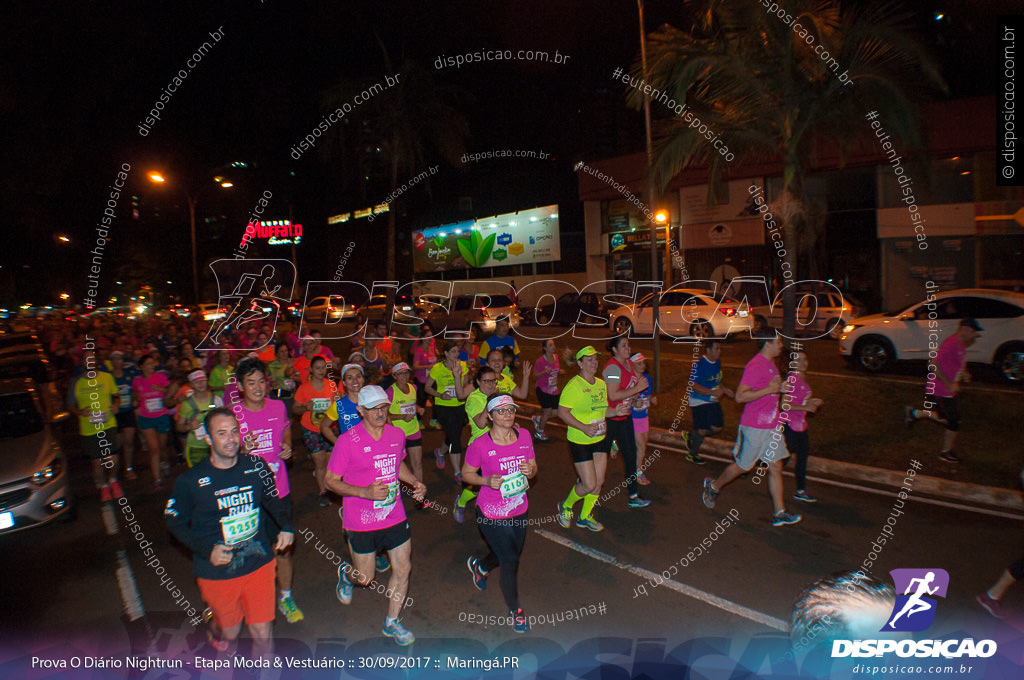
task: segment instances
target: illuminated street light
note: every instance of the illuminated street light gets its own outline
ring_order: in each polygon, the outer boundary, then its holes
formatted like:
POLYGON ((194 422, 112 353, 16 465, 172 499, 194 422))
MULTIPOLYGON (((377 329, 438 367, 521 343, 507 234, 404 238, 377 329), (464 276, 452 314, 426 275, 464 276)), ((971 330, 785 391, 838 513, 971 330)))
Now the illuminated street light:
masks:
POLYGON ((158 183, 162 183, 166 181, 160 174, 156 173, 151 173, 149 176, 151 180, 158 183))
POLYGON ((61 235, 57 238, 61 241, 66 243, 70 243, 70 239, 67 236, 61 235))

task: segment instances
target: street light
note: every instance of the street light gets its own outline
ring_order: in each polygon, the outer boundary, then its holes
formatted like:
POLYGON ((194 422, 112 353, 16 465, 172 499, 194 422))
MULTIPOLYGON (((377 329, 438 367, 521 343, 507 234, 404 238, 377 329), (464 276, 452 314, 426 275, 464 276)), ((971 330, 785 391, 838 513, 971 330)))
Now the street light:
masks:
MULTIPOLYGON (((653 333, 653 383, 652 387, 655 392, 661 390, 660 375, 660 335, 659 331, 660 313, 659 309, 660 291, 656 291, 652 297, 653 333)), ((652 165, 653 152, 652 143, 650 101, 650 95, 645 89, 644 106, 647 162, 648 174, 652 165)), ((643 81, 647 81, 648 76, 645 29, 643 0, 637 0, 638 10, 643 81)), ((656 217, 649 225, 651 241, 651 261, 652 277, 657 277, 658 262, 657 241, 658 224, 656 217)), ((653 207, 655 194, 653 183, 648 179, 648 205, 653 207)))
MULTIPOLYGON (((187 188, 183 186, 179 186, 185 195, 189 206, 190 228, 192 259, 193 287, 194 299, 197 304, 200 303, 198 281, 197 258, 195 227, 195 211, 197 200, 210 185, 205 185, 194 195, 189 192, 187 188)), ((156 183, 165 183, 166 179, 159 173, 154 172, 149 175, 150 180, 156 183)), ((214 180, 223 188, 231 188, 234 184, 222 180, 224 179, 219 177, 214 180)))
POLYGON ((655 216, 655 221, 659 224, 665 224, 666 241, 665 248, 665 277, 667 286, 671 286, 672 273, 671 260, 671 225, 667 210, 659 210, 655 216))
POLYGON ((61 235, 57 238, 61 241, 66 243, 70 243, 70 239, 67 236, 61 235))

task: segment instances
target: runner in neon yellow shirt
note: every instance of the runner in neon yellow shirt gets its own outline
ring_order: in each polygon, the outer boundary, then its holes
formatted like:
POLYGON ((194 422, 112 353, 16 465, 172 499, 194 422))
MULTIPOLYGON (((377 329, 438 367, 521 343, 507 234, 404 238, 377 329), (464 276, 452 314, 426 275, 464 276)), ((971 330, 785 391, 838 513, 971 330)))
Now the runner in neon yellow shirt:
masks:
POLYGON ((79 417, 79 426, 84 451, 91 460, 93 479, 103 502, 124 496, 119 483, 118 465, 121 446, 117 436, 116 417, 120 402, 120 395, 116 382, 110 373, 100 369, 93 348, 86 348, 81 355, 83 373, 73 382, 69 395, 69 410, 79 417))
MULTIPOLYGON (((426 392, 434 398, 434 413, 445 433, 445 445, 451 458, 457 482, 461 485, 461 432, 466 420, 464 402, 469 393, 470 382, 466 363, 459 360, 459 349, 456 341, 445 341, 442 362, 434 365, 430 370, 425 388, 426 392)), ((438 468, 443 469, 446 462, 440 447, 434 451, 438 468)))
MULTIPOLYGON (((391 374, 395 381, 385 392, 390 400, 389 415, 389 423, 399 428, 405 435, 405 445, 412 471, 418 480, 423 481, 422 446, 421 424, 419 420, 419 408, 417 404, 417 386, 411 382, 412 370, 407 362, 399 362, 392 367, 391 374)), ((429 508, 429 503, 419 502, 419 508, 429 508)))
POLYGON ((603 531, 603 525, 591 516, 605 478, 608 448, 606 438, 607 430, 606 417, 615 415, 622 416, 630 413, 629 403, 621 403, 615 408, 609 408, 607 400, 607 387, 604 381, 597 377, 598 365, 598 352, 591 346, 586 346, 577 352, 576 359, 580 369, 579 375, 573 377, 563 389, 559 401, 559 418, 568 425, 567 439, 578 477, 577 481, 564 502, 558 505, 558 522, 564 528, 568 528, 572 521, 574 505, 582 499, 584 503, 576 525, 594 531, 603 531))

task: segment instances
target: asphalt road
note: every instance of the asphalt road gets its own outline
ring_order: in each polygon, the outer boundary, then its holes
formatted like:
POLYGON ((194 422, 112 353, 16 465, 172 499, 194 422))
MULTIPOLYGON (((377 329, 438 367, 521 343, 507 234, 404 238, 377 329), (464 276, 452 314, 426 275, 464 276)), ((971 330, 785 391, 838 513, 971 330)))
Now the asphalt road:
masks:
MULTIPOLYGON (((645 510, 627 510, 623 491, 603 501, 596 514, 607 527, 603 533, 561 528, 552 520, 557 504, 574 481, 562 430, 553 427, 554 441, 536 445, 540 471, 529 493, 531 518, 548 520, 530 528, 520 572, 521 599, 527 615, 552 617, 521 638, 502 625, 470 623, 470 616, 502 616, 504 607, 496 576, 484 593, 474 589, 464 562, 470 554, 482 555, 483 543, 471 520, 457 525, 449 511, 457 490, 449 469, 438 471, 431 458, 425 464, 428 497, 436 501, 438 511, 417 512, 406 498, 413 538, 412 604, 403 613, 405 624, 419 637, 416 645, 404 651, 379 634, 386 601, 377 592, 357 591, 350 607, 335 599, 336 570, 329 551, 346 557, 336 507, 317 506, 311 465, 300 444, 290 472, 297 528, 311 540, 300 537, 294 594, 306 620, 290 625, 279 616, 275 628, 279 653, 295 656, 338 654, 434 655, 456 653, 483 658, 512 652, 527 666, 559 659, 562 654, 616 665, 629 673, 674 649, 674 660, 708 643, 718 651, 698 663, 718 667, 749 655, 757 644, 781 643, 797 593, 818 577, 862 564, 890 514, 894 497, 818 483, 810 487, 821 503, 789 508, 805 515, 802 524, 773 529, 766 488, 741 479, 723 491, 714 511, 699 502, 701 479, 722 469, 719 463, 700 467, 684 462, 677 452, 661 450, 647 471, 653 483, 643 491, 654 503, 645 510), (708 551, 679 568, 686 554, 716 530, 720 533, 708 551), (584 619, 558 621, 558 614, 587 607, 584 619), (654 574, 663 572, 672 579, 655 586, 654 574), (720 522, 730 514, 739 520, 727 528, 720 522)), ((22 677, 28 657, 78 653, 118 655, 150 649, 169 658, 207 652, 201 626, 196 630, 168 591, 170 582, 201 612, 188 554, 170 539, 161 514, 167 495, 142 493, 139 482, 125 484, 129 505, 165 571, 164 584, 142 554, 138 540, 127 532, 123 513, 103 509, 90 485, 85 461, 73 456, 73 485, 80 499, 78 520, 67 525, 56 524, 3 537, 4 574, 0 675, 22 677), (146 614, 132 621, 125 614, 125 590, 132 610, 146 614), (104 511, 115 519, 119 531, 108 535, 104 511), (139 600, 131 596, 131 582, 137 584, 139 600)), ((1006 622, 995 622, 973 600, 1021 552, 1020 523, 961 510, 914 503, 912 492, 904 514, 897 517, 893 539, 882 549, 871 572, 887 581, 890 568, 937 567, 948 570, 952 583, 929 636, 967 629, 974 638, 1017 639, 1024 630, 1024 591, 1010 591, 1005 606, 1016 614, 1006 622)), ((604 494, 623 482, 622 462, 612 460, 604 494)), ((427 450, 440 443, 440 432, 425 432, 427 450)), ((398 677, 396 672, 354 677, 398 677)), ((793 491, 792 477, 786 477, 787 498, 793 491)), ((68 450, 74 451, 75 438, 66 436, 68 450)))

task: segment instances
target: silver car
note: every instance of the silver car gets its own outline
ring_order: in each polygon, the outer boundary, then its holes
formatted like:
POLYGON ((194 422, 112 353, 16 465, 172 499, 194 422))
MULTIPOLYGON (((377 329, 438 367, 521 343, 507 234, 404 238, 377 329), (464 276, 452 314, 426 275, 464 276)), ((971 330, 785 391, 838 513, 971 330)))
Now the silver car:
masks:
POLYGON ((0 480, 0 535, 43 524, 59 517, 68 520, 73 519, 73 507, 66 459, 51 426, 53 422, 68 416, 68 413, 57 414, 32 378, 11 378, 0 380, 0 480))

